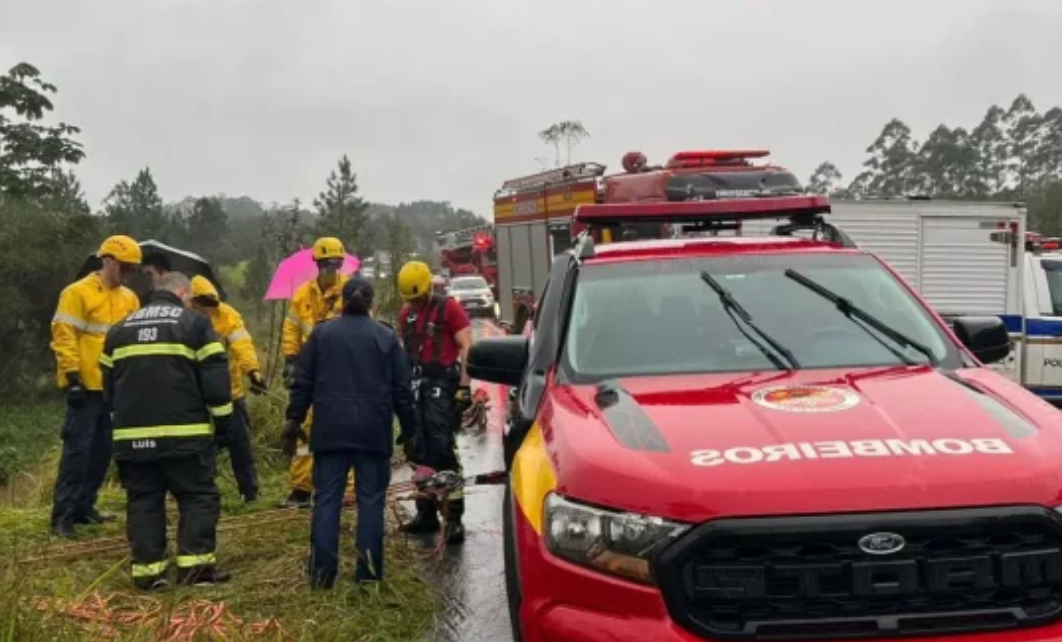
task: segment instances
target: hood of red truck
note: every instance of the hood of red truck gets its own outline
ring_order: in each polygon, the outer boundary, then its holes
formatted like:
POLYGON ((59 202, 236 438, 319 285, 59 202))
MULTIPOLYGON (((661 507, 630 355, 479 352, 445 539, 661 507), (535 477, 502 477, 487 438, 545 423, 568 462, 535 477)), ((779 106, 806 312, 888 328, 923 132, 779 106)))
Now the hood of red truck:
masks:
POLYGON ((988 369, 964 370, 950 376, 923 366, 841 371, 803 371, 754 375, 717 374, 620 379, 598 386, 556 386, 550 391, 542 426, 561 493, 590 503, 692 522, 723 516, 802 514, 1010 504, 1062 505, 1062 413, 988 369))

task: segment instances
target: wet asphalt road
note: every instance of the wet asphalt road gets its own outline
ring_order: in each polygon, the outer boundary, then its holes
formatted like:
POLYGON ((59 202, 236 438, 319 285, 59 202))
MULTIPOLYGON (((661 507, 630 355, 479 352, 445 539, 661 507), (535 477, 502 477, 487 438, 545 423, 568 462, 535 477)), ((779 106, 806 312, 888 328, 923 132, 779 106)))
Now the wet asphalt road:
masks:
MULTIPOLYGON (((423 642, 510 642, 511 636, 505 595, 501 508, 503 488, 498 486, 483 486, 466 489, 466 511, 464 520, 468 535, 461 547, 448 547, 441 556, 428 561, 430 579, 443 590, 446 601, 437 629, 423 642)), ((459 447, 466 475, 494 471, 504 467, 501 440, 505 398, 504 389, 494 384, 473 382, 473 388, 485 388, 491 395, 488 427, 480 432, 470 432, 459 436, 459 447)), ((486 321, 474 321, 475 338, 504 334, 501 330, 486 321)))

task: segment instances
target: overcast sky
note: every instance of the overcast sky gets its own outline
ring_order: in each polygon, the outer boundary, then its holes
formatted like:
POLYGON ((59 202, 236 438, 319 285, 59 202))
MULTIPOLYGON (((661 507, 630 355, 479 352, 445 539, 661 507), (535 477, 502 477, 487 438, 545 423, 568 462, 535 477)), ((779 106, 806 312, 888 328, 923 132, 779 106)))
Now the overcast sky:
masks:
POLYGON ((1022 91, 1042 110, 1062 103, 1062 0, 218 0, 0 0, 0 67, 31 61, 58 88, 57 117, 81 126, 88 156, 77 171, 95 207, 115 183, 150 165, 166 201, 199 194, 246 194, 263 201, 313 197, 342 153, 350 154, 365 198, 376 201, 446 200, 489 216, 492 193, 504 180, 539 170, 538 157, 552 155, 535 133, 557 120, 579 119, 593 136, 576 149, 575 159, 602 162, 618 172, 621 154, 638 148, 656 163, 681 148, 766 147, 804 180, 820 160, 833 160, 850 180, 857 172, 866 148, 890 117, 900 117, 921 137, 939 122, 973 127, 991 103, 1008 103, 1022 91))

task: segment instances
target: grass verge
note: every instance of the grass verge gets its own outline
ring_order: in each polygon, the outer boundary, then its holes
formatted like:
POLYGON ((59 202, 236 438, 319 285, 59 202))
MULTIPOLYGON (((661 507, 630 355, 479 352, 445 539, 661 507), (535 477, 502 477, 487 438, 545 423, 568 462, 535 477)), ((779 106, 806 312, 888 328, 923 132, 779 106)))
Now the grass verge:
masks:
MULTIPOLYGON (((28 488, 9 487, 8 494, 18 496, 0 511, 0 642, 23 640, 118 640, 122 641, 263 640, 303 641, 348 640, 389 642, 420 639, 432 626, 442 597, 422 579, 418 551, 408 547, 402 538, 389 535, 386 565, 387 580, 378 586, 360 587, 341 581, 332 592, 311 592, 301 570, 309 548, 309 511, 277 516, 262 513, 263 522, 223 529, 219 536, 219 561, 234 576, 231 583, 208 589, 171 589, 146 595, 132 590, 127 549, 82 553, 73 557, 29 562, 58 544, 47 535, 51 488, 57 454, 56 439, 34 445, 28 430, 18 443, 18 466, 37 466, 41 472, 28 488)), ((227 455, 219 460, 219 483, 223 496, 223 515, 247 515, 246 520, 259 520, 249 514, 270 510, 288 492, 286 468, 275 449, 282 399, 276 396, 254 399, 252 405, 262 498, 250 506, 239 502, 227 455)), ((353 511, 345 511, 342 541, 343 579, 352 578, 355 555, 352 531, 353 511)), ((38 407, 25 414, 24 426, 45 426, 52 434, 58 434, 59 407, 38 407)), ((125 497, 112 475, 101 494, 100 510, 124 516, 125 497)), ((124 535, 123 521, 83 529, 82 541, 124 535)), ((171 513, 169 530, 172 550, 176 521, 171 513)))

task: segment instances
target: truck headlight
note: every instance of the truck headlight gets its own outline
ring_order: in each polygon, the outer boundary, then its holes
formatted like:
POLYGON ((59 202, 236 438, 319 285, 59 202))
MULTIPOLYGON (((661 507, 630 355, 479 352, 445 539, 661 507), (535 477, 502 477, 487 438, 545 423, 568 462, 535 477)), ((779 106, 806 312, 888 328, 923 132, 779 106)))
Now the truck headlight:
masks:
POLYGON ((653 554, 688 530, 689 526, 660 518, 607 510, 573 502, 551 492, 545 502, 545 537, 547 548, 553 555, 579 565, 644 584, 654 584, 649 565, 653 554))

